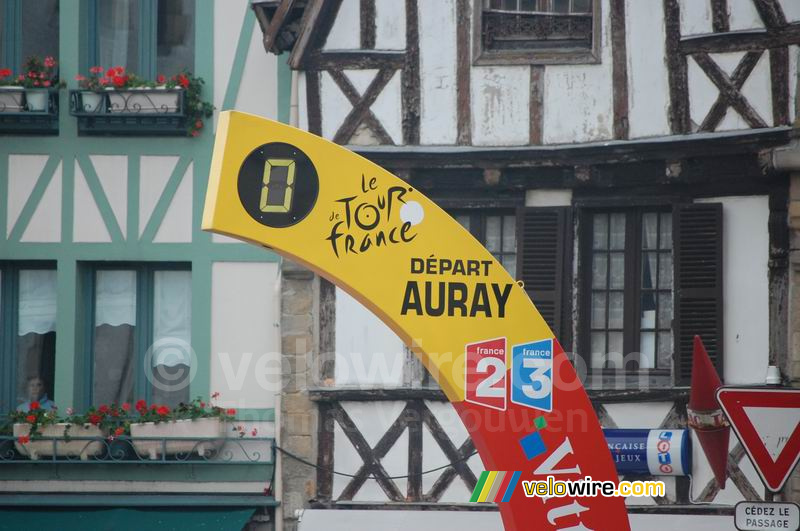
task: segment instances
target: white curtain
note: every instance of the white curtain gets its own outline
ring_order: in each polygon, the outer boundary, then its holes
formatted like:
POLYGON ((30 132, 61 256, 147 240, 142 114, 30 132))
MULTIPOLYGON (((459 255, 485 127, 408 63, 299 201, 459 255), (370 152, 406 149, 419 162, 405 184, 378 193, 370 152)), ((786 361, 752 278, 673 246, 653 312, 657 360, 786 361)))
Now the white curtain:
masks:
POLYGON ((96 275, 95 296, 95 326, 106 324, 113 326, 119 326, 123 324, 136 326, 136 272, 131 270, 99 270, 96 275))
POLYGON ((136 58, 138 54, 138 26, 137 22, 139 7, 139 0, 102 0, 98 5, 98 63, 106 68, 117 66, 122 66, 131 71, 138 71, 138 62, 136 58))
POLYGON ((19 270, 19 302, 18 335, 22 336, 29 333, 43 334, 56 331, 56 270, 19 270))
POLYGON ((160 348, 155 348, 152 362, 153 366, 164 365, 172 367, 181 364, 189 366, 191 361, 191 355, 189 351, 191 340, 191 273, 187 271, 156 271, 154 277, 153 342, 160 348))

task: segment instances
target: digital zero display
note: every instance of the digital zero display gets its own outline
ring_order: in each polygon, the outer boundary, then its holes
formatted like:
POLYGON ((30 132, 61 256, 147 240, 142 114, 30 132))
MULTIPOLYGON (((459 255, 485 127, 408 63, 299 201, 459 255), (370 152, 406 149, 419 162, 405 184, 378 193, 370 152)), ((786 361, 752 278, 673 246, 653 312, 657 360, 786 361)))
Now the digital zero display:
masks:
POLYGON ((315 167, 307 155, 297 147, 284 143, 269 143, 260 146, 251 152, 242 163, 238 178, 238 188, 239 198, 247 213, 256 221, 266 226, 277 228, 292 226, 306 217, 311 211, 316 201, 319 190, 319 178, 315 167))

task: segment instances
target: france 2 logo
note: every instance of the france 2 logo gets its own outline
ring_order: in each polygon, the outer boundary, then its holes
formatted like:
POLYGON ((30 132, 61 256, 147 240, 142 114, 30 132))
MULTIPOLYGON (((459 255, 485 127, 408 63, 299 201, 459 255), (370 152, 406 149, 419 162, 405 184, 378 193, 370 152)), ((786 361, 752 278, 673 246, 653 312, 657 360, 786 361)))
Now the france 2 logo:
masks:
POLYGON ((553 339, 547 339, 513 346, 511 374, 512 385, 511 400, 514 403, 548 412, 552 411, 553 346, 553 339))

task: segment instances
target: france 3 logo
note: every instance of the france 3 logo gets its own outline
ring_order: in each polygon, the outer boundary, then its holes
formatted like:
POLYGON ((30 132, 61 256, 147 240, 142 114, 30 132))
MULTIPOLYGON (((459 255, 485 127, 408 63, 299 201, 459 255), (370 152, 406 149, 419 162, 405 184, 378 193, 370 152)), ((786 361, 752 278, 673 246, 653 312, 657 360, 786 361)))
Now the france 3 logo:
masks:
POLYGON ((511 380, 512 384, 511 401, 514 403, 548 412, 552 411, 553 345, 553 339, 548 339, 512 346, 512 357, 511 380))
MULTIPOLYGON (((495 338, 466 345, 465 401, 500 410, 506 410, 507 391, 506 338, 495 338)), ((512 347, 511 386, 511 401, 520 405, 548 412, 552 409, 553 340, 549 339, 516 345, 512 347)))

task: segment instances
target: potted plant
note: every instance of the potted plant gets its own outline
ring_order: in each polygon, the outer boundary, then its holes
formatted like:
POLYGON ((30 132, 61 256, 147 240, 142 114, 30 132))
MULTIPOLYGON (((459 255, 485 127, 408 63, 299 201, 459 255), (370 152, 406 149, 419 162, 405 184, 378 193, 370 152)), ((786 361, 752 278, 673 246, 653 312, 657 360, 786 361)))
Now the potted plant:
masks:
MULTIPOLYGON (((138 401, 135 408, 139 414, 138 420, 129 424, 133 447, 139 455, 145 455, 154 460, 165 454, 168 455, 196 453, 207 458, 218 450, 224 443, 226 421, 233 419, 236 413, 235 409, 224 409, 196 398, 187 404, 182 403, 173 410, 165 405, 153 404, 149 405, 143 400, 138 401)), ((214 398, 219 395, 215 393, 214 398)))
POLYGON ((17 79, 17 83, 25 88, 25 92, 26 106, 28 111, 37 112, 43 112, 48 110, 49 90, 60 86, 58 77, 57 62, 53 57, 47 56, 43 60, 37 56, 32 56, 25 62, 25 71, 17 79))
POLYGON ((38 402, 33 401, 28 411, 16 411, 11 414, 13 422, 13 434, 16 438, 15 447, 20 454, 37 461, 40 457, 69 457, 80 456, 81 461, 102 453, 104 445, 101 441, 91 441, 82 439, 88 437, 102 439, 107 428, 107 414, 93 408, 83 415, 71 415, 64 419, 60 418, 56 409, 47 411, 41 408, 38 402), (54 442, 53 439, 62 439, 54 442))
POLYGON ((80 74, 76 75, 76 79, 81 90, 80 95, 80 107, 83 112, 100 112, 104 111, 104 95, 102 91, 109 82, 103 75, 104 70, 102 66, 94 66, 89 69, 89 76, 84 76, 80 74))
POLYGON ((174 82, 159 84, 155 82, 144 80, 132 73, 125 71, 124 67, 112 67, 106 71, 104 83, 109 97, 109 109, 111 113, 176 113, 179 109, 180 90, 174 82), (151 89, 161 89, 162 93, 151 89))

